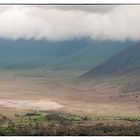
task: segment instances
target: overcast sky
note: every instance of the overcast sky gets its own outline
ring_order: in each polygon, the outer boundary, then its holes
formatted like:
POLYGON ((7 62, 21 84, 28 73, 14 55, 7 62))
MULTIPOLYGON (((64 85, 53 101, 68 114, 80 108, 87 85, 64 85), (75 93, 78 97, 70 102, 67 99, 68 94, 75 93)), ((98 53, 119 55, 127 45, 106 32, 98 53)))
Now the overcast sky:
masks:
POLYGON ((111 6, 103 5, 105 6, 94 5, 70 6, 4 6, 0 5, 0 38, 17 39, 21 38, 28 39, 32 38, 35 39, 45 39, 53 41, 66 40, 80 38, 87 38, 95 40, 115 40, 124 41, 128 39, 131 40, 140 40, 140 6, 136 5, 126 6, 111 6))

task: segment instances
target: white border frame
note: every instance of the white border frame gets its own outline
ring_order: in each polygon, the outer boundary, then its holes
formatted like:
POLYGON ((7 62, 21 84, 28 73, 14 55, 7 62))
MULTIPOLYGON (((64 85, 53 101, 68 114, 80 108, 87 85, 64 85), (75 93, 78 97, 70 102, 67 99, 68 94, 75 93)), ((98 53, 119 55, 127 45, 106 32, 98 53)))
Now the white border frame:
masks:
MULTIPOLYGON (((138 0, 0 0, 0 5, 20 5, 24 4, 30 5, 28 4, 34 5, 43 4, 55 4, 53 5, 62 4, 79 4, 82 5, 87 4, 91 5, 89 4, 109 5, 107 4, 114 5, 135 5, 140 4, 140 1, 138 0)), ((11 140, 11 138, 15 140, 24 139, 34 139, 32 140, 39 139, 49 139, 53 140, 60 139, 62 140, 69 139, 75 140, 80 139, 78 140, 84 139, 101 140, 113 140, 111 139, 118 140, 129 140, 133 139, 138 140, 140 139, 140 137, 132 136, 134 137, 127 137, 129 136, 122 137, 118 136, 120 137, 115 136, 115 137, 108 136, 110 137, 100 137, 102 136, 96 137, 97 136, 87 137, 88 136, 84 137, 54 137, 55 136, 51 137, 46 136, 44 137, 27 137, 29 136, 23 137, 19 137, 20 136, 16 137, 0 137, 1 139, 10 140, 11 140)))

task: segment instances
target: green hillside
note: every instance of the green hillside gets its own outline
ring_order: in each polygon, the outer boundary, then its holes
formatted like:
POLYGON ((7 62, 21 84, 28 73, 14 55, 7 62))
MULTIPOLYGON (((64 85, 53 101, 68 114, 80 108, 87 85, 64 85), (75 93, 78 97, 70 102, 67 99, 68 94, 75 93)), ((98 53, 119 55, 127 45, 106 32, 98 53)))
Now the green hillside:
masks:
POLYGON ((56 68, 57 70, 68 69, 85 70, 85 71, 95 67, 103 62, 112 56, 121 51, 131 46, 135 42, 128 42, 130 41, 122 42, 114 42, 110 41, 96 42, 96 41, 89 44, 91 45, 78 50, 77 52, 73 53, 69 56, 65 58, 62 62, 58 64, 56 68))
POLYGON ((130 46, 135 43, 129 41, 123 42, 116 42, 106 41, 100 42, 94 41, 90 41, 87 39, 75 40, 65 41, 51 42, 43 40, 21 40, 23 39, 17 40, 2 40, 1 38, 0 43, 0 68, 9 70, 11 69, 15 70, 32 69, 38 68, 48 70, 79 70, 86 71, 98 65, 113 55, 130 46))
POLYGON ((86 40, 78 40, 54 42, 50 42, 42 40, 38 41, 34 40, 14 40, 16 41, 10 40, 0 40, 0 68, 9 69, 23 69, 38 68, 53 69, 53 67, 57 65, 60 61, 64 60, 64 58, 88 45, 88 41, 86 40))
POLYGON ((140 53, 140 44, 138 44, 124 50, 117 54, 113 56, 109 59, 107 60, 103 63, 92 69, 83 75, 82 74, 81 78, 90 79, 100 78, 100 81, 104 81, 103 80, 108 78, 111 83, 115 81, 117 83, 122 87, 122 91, 125 92, 136 92, 140 91, 140 53))
POLYGON ((85 74, 85 76, 88 76, 89 74, 89 77, 94 76, 92 77, 99 76, 103 75, 104 76, 109 74, 120 75, 125 75, 131 72, 134 72, 140 69, 140 46, 139 44, 128 48, 113 56, 109 59, 107 60, 103 63, 99 65, 95 68, 91 69, 90 71, 85 74))

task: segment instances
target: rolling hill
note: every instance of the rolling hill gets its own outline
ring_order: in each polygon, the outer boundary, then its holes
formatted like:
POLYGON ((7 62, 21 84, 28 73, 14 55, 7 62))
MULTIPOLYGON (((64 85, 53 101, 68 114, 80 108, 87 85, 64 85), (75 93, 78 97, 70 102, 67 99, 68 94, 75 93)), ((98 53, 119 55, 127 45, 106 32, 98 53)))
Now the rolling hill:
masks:
POLYGON ((119 75, 124 74, 122 75, 127 74, 129 74, 127 73, 133 72, 140 69, 140 44, 136 45, 132 47, 127 48, 127 49, 120 52, 113 56, 109 59, 107 60, 103 63, 99 65, 95 68, 91 69, 90 71, 83 75, 86 77, 87 75, 87 77, 102 76, 102 75, 104 76, 110 74, 119 75))
POLYGON ((133 44, 135 44, 134 42, 126 41, 126 42, 108 41, 95 41, 86 47, 83 47, 83 48, 65 58, 62 62, 57 65, 57 69, 62 70, 60 69, 82 70, 86 70, 84 71, 90 70, 90 69, 95 67, 103 62, 112 56, 121 51, 129 47, 133 44))
POLYGON ((53 42, 42 40, 25 40, 21 39, 15 40, 10 40, 0 39, 0 68, 9 69, 7 70, 14 69, 18 70, 23 69, 33 69, 37 68, 49 70, 78 70, 82 70, 86 71, 98 65, 115 54, 125 49, 133 44, 135 43, 133 42, 128 41, 124 42, 118 42, 104 41, 100 42, 94 41, 90 41, 87 39, 74 40, 66 41, 53 42))
POLYGON ((57 42, 51 42, 43 40, 22 40, 24 39, 16 40, 2 40, 1 38, 0 43, 0 68, 11 69, 24 69, 37 68, 41 68, 52 69, 53 67, 54 66, 66 57, 82 48, 87 46, 88 45, 88 41, 84 40, 77 40, 57 42))
POLYGON ((138 42, 138 44, 128 48, 127 49, 120 52, 113 56, 112 57, 101 64, 97 66, 98 67, 92 69, 80 77, 83 78, 88 79, 101 78, 101 80, 105 79, 106 78, 110 78, 112 81, 120 79, 119 81, 122 87, 122 90, 125 92, 138 91, 140 90, 140 53, 140 45, 138 42))

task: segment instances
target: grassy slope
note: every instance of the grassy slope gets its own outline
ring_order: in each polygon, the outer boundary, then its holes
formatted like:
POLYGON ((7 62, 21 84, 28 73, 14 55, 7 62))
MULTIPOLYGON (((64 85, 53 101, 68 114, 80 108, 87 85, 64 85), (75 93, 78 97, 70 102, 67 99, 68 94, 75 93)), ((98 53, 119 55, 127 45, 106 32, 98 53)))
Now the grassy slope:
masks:
POLYGON ((129 47, 134 43, 132 42, 110 42, 112 41, 107 42, 103 41, 105 42, 95 42, 88 47, 83 48, 76 52, 70 55, 63 60, 60 64, 56 66, 56 69, 62 70, 63 69, 71 69, 84 70, 88 70, 95 67, 103 62, 115 54, 129 47))
POLYGON ((75 52, 84 47, 88 44, 88 41, 84 40, 76 40, 60 42, 49 42, 45 41, 25 40, 18 40, 14 41, 10 40, 0 40, 0 66, 1 68, 12 69, 22 69, 39 68, 52 69, 53 67, 54 66, 61 61, 67 56, 75 52))
POLYGON ((84 70, 88 70, 91 68, 96 66, 118 52, 128 47, 133 43, 128 41, 126 42, 110 42, 112 41, 104 42, 92 42, 88 40, 84 39, 82 40, 75 40, 60 42, 49 42, 45 41, 23 40, 18 40, 14 41, 10 40, 0 40, 0 66, 1 68, 12 69, 25 69, 38 68, 52 70, 84 70))
POLYGON ((108 80, 110 84, 114 81, 116 81, 116 85, 118 85, 123 88, 122 89, 123 92, 133 92, 131 93, 138 92, 140 89, 139 87, 140 79, 139 73, 140 75, 140 43, 122 51, 113 56, 109 59, 107 60, 103 63, 99 65, 95 68, 91 69, 90 71, 86 73, 82 76, 81 75, 81 79, 82 77, 86 79, 96 79, 94 78, 100 79, 100 83, 102 81, 104 81, 104 79, 110 79, 108 80))
POLYGON ((106 60, 106 61, 95 68, 94 68, 87 73, 88 74, 91 76, 93 75, 94 76, 104 75, 111 74, 115 74, 113 75, 120 74, 127 74, 131 72, 133 72, 139 70, 140 66, 139 67, 140 61, 139 62, 140 54, 140 46, 138 43, 138 45, 130 47, 131 48, 125 49, 126 50, 119 52, 121 53, 118 53, 110 58, 111 59, 106 60))

